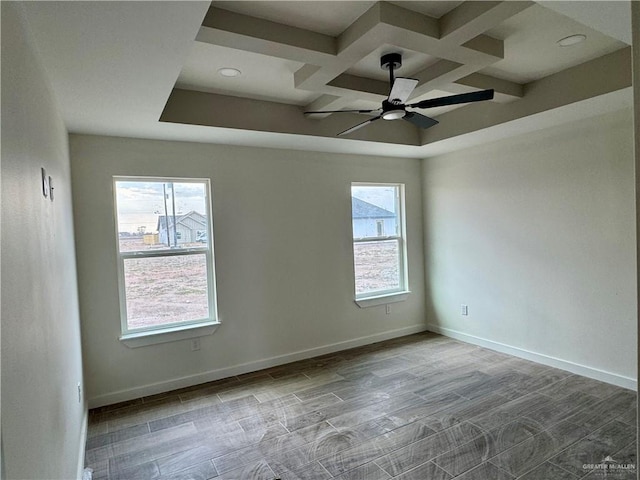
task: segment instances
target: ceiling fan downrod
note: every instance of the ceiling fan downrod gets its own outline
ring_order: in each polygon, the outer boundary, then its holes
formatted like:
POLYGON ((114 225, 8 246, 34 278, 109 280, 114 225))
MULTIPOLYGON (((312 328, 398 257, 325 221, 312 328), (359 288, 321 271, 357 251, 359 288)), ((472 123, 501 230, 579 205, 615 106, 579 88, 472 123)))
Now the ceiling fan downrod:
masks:
POLYGON ((385 120, 396 120, 402 118, 406 115, 406 111, 403 105, 402 99, 398 98, 391 98, 391 94, 395 80, 394 71, 402 66, 402 57, 400 53, 390 53, 382 56, 380 61, 381 69, 389 71, 389 81, 390 87, 389 98, 383 101, 382 106, 383 112, 381 116, 385 120))

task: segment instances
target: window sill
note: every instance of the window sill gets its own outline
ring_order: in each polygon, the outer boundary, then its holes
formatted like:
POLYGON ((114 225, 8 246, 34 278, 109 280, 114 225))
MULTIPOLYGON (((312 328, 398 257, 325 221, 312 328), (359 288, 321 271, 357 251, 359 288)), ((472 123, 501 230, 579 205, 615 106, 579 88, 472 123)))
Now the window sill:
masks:
POLYGON ((133 348, 176 341, 200 337, 213 334, 220 324, 220 322, 209 322, 183 326, 176 326, 163 329, 125 334, 118 337, 128 348, 133 348))
POLYGON ((365 308, 377 306, 392 303, 402 302, 406 300, 411 292, 409 291, 402 291, 389 294, 382 295, 363 298, 359 298, 355 299, 355 303, 361 308, 365 308))

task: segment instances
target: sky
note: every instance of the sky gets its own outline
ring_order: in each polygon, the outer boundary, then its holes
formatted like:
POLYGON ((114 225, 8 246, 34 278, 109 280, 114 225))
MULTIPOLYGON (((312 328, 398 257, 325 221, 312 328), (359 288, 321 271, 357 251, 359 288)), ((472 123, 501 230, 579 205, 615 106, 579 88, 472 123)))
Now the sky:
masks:
MULTIPOLYGON (((137 181, 116 181, 116 194, 118 214, 118 232, 137 232, 139 227, 144 227, 145 232, 156 232, 158 217, 165 214, 165 204, 163 200, 163 182, 137 181)), ((194 210, 204 215, 206 208, 206 184, 202 182, 174 182, 176 214, 183 214, 194 210)), ((394 187, 373 186, 352 186, 352 195, 360 199, 390 211, 395 211, 394 187)), ((171 196, 171 186, 167 182, 166 189, 168 196, 166 204, 167 212, 170 216, 173 212, 173 204, 171 196)))
POLYGON ((394 186, 352 186, 352 195, 359 199, 380 207, 386 210, 394 212, 395 210, 395 203, 394 186))
MULTIPOLYGON (((118 215, 118 232, 136 232, 139 227, 145 227, 146 232, 156 232, 158 216, 165 215, 165 204, 163 196, 163 182, 135 181, 116 181, 116 196, 118 215)), ((183 214, 194 210, 202 214, 206 214, 206 184, 202 182, 174 182, 176 214, 183 214)), ((166 207, 168 215, 173 215, 173 202, 171 185, 167 182, 166 187, 167 196, 166 207)))

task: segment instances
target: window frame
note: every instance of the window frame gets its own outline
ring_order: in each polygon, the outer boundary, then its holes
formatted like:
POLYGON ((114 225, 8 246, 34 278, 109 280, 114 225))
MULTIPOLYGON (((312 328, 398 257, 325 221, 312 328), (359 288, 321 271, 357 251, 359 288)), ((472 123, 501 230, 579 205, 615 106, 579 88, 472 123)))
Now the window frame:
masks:
POLYGON ((210 179, 206 178, 163 177, 149 176, 123 176, 115 175, 113 179, 114 222, 117 263, 120 321, 121 334, 119 339, 129 346, 135 347, 197 337, 213 333, 220 323, 218 316, 215 266, 212 198, 213 194, 210 179), (206 245, 184 248, 169 247, 165 246, 161 249, 149 251, 137 251, 121 252, 120 247, 120 238, 118 226, 119 220, 117 194, 117 182, 193 183, 205 185, 205 213, 208 223, 206 231, 208 241, 206 245), (129 259, 162 258, 178 256, 201 255, 205 254, 207 286, 208 317, 186 321, 178 321, 155 326, 151 326, 131 329, 128 324, 125 273, 125 261, 129 259))
POLYGON ((352 182, 350 190, 351 204, 353 200, 353 187, 396 187, 395 203, 397 228, 397 233, 390 235, 356 238, 354 230, 353 207, 351 207, 351 218, 354 278, 354 301, 361 307, 373 306, 402 301, 406 300, 410 292, 408 282, 408 266, 407 259, 405 187, 405 183, 371 182, 352 182), (384 242, 382 241, 396 240, 398 247, 398 267, 399 287, 391 289, 370 291, 358 294, 356 280, 355 245, 359 243, 384 242))

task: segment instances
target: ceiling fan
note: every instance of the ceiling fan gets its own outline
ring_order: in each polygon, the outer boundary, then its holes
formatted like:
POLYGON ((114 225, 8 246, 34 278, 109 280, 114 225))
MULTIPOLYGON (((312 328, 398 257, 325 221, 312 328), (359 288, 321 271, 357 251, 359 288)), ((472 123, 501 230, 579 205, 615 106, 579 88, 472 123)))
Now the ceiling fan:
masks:
POLYGON ((371 115, 377 115, 338 134, 339 137, 353 132, 380 119, 389 120, 403 119, 422 129, 426 129, 439 123, 437 120, 407 109, 423 109, 489 100, 494 97, 494 89, 479 91, 425 100, 411 104, 405 103, 417 85, 418 79, 399 77, 394 77, 394 71, 402 66, 402 57, 400 53, 392 53, 381 56, 381 68, 389 71, 391 88, 388 98, 382 102, 382 106, 378 109, 364 110, 307 111, 303 114, 352 113, 371 115))

